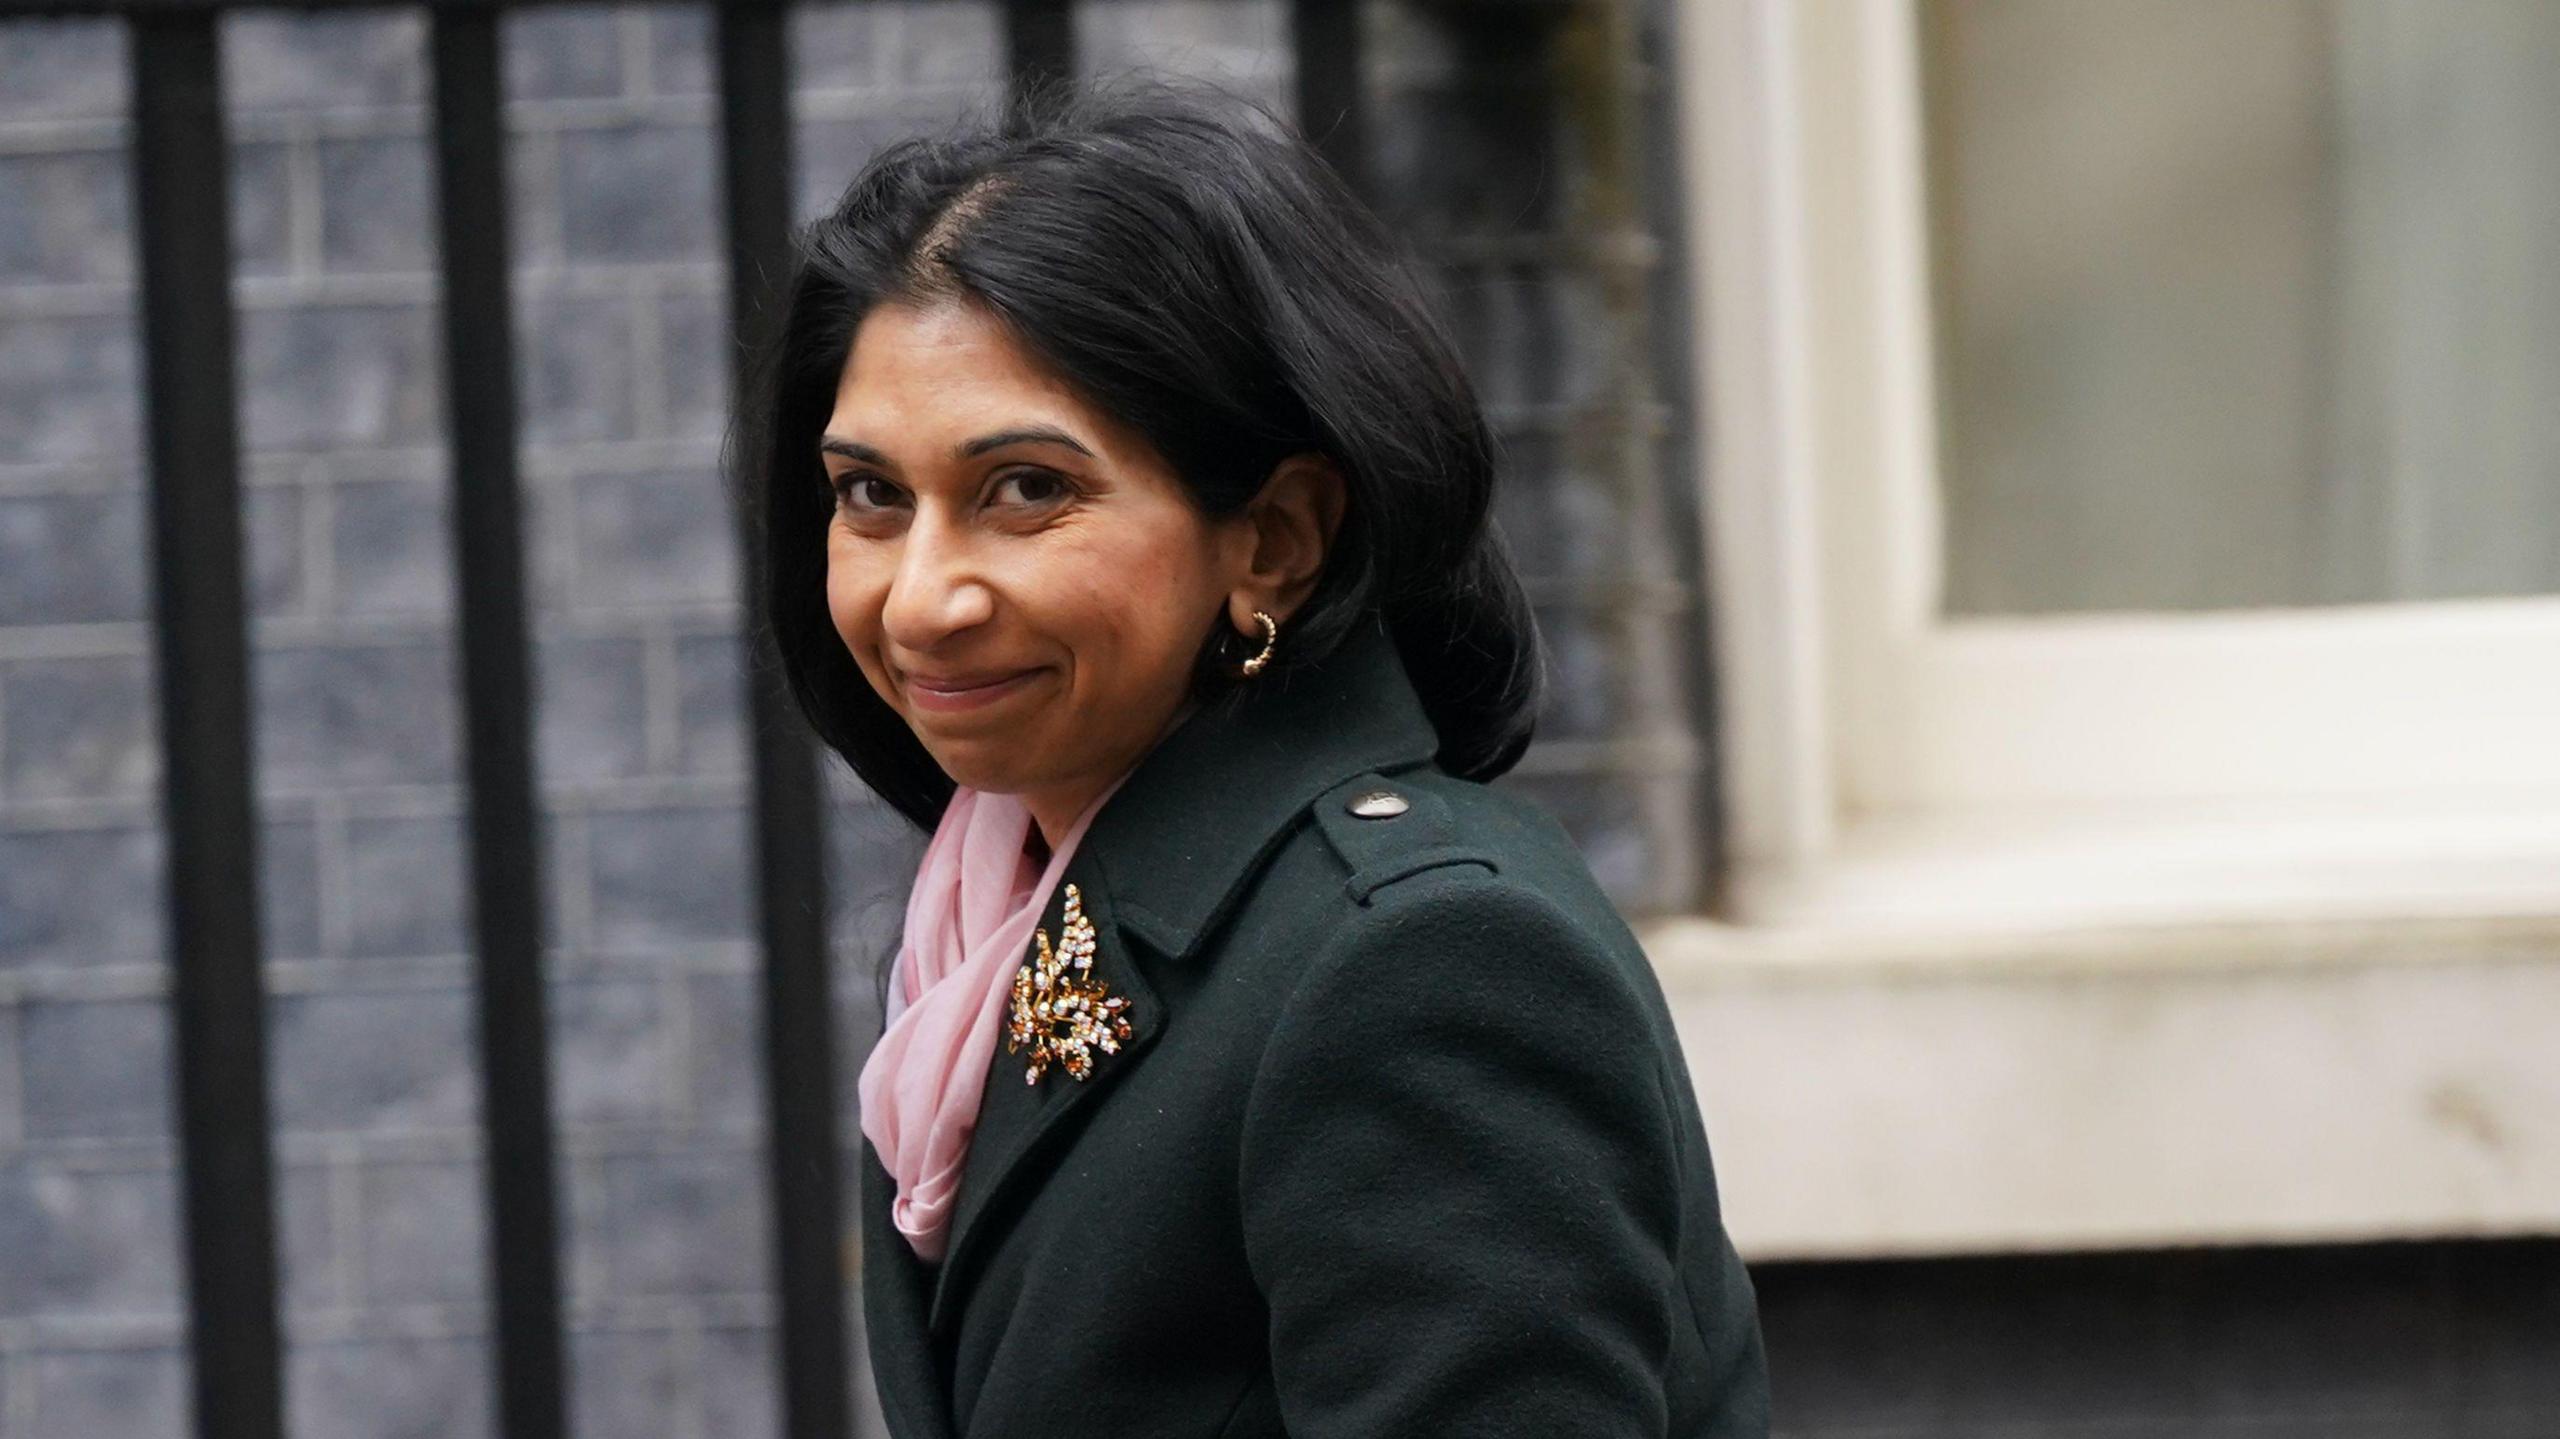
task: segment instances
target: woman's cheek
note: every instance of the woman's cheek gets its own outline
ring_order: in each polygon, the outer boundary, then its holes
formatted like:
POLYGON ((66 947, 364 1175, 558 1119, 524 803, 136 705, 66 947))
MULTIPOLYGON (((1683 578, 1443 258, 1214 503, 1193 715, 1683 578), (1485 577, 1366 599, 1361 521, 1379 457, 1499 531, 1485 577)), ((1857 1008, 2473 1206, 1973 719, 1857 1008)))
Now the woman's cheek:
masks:
POLYGON ((876 647, 872 643, 878 606, 856 566, 838 549, 832 552, 824 589, 833 627, 859 662, 876 647))

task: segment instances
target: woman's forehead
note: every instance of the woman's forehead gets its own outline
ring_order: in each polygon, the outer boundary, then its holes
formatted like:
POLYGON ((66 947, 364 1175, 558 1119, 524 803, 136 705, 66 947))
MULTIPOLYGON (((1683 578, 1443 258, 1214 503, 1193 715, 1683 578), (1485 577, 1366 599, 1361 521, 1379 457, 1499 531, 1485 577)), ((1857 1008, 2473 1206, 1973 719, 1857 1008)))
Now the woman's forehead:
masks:
POLYGON ((1075 430, 1097 419, 1070 386, 1023 347, 1000 324, 965 306, 938 305, 926 310, 886 305, 874 308, 857 329, 839 379, 835 408, 838 416, 861 417, 907 430, 934 423, 983 421, 996 409, 1017 420, 1045 420, 1075 430))
POLYGON ((855 330, 823 439, 848 440, 917 463, 969 457, 959 451, 995 436, 1048 429, 1069 435, 1084 452, 1119 467, 1157 468, 1163 463, 1144 433, 1093 402, 1017 340, 1006 326, 979 306, 962 302, 936 302, 928 305, 886 304, 875 307, 855 330))

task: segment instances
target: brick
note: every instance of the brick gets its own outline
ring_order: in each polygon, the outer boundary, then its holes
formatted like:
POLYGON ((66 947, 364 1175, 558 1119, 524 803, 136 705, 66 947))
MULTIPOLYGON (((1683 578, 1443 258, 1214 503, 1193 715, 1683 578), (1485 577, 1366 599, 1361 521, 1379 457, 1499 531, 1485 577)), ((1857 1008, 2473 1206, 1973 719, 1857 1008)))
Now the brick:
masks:
POLYGON ((580 606, 612 607, 734 604, 739 596, 735 532, 716 471, 624 472, 583 475, 574 482, 572 512, 580 582, 577 597, 580 606))
POLYGON ((1510 386, 1523 402, 1583 408, 1639 394, 1648 377, 1643 367, 1629 372, 1619 361, 1621 330, 1633 335, 1645 317, 1636 313, 1613 313, 1603 277, 1590 270, 1549 268, 1526 275, 1505 288, 1504 295, 1517 314, 1514 343, 1490 362, 1501 364, 1512 376, 1510 386))
MULTIPOLYGON (((0 1001, 0 1147, 14 1146, 24 1131, 22 1100, 23 1076, 19 1014, 20 1003, 15 997, 0 1001)), ((5 1384, 5 1362, 0 1362, 0 1384, 5 1384)), ((0 1388, 0 1407, 6 1404, 5 1390, 0 1388)))
POLYGON ((563 1122, 575 1124, 623 1124, 668 1118, 667 1096, 679 1085, 670 1019, 659 984, 649 979, 580 979, 554 980, 550 985, 550 1020, 559 1085, 556 1103, 563 1122))
POLYGON ((0 790, 13 799, 122 798, 148 795, 158 781, 159 765, 149 659, 133 656, 18 661, 0 666, 0 790))
POLYGON ((478 1164, 467 1162, 394 1162, 369 1163, 359 1175, 362 1214, 360 1293, 365 1304, 475 1301, 485 1292, 483 1180, 478 1164))
POLYGON ((685 981, 690 1001, 688 1089, 697 1124, 745 1130, 761 1124, 765 1117, 762 1042, 761 985, 754 974, 716 973, 690 976, 685 981))
POLYGON ((1626 621, 1623 617, 1577 605, 1540 606, 1536 615, 1549 666, 1544 708, 1540 715, 1540 739, 1603 739, 1613 734, 1626 715, 1619 701, 1621 688, 1611 630, 1626 621))
POLYGON ((717 254, 715 228, 717 160, 709 128, 690 125, 635 125, 630 127, 562 132, 558 138, 564 243, 572 261, 620 262, 710 259, 717 254))
POLYGON ((376 1338, 295 1344, 287 1358, 288 1429, 294 1434, 341 1439, 488 1439, 492 1433, 488 1344, 476 1338, 376 1338))
POLYGON ((424 136, 395 136, 323 141, 318 146, 321 203, 320 226, 321 257, 327 269, 338 272, 422 272, 437 267, 436 213, 431 200, 431 152, 424 136))
POLYGON ((726 300, 719 294, 674 288, 659 297, 659 314, 664 343, 660 360, 665 387, 664 406, 655 417, 655 430, 666 436, 717 440, 723 436, 729 419, 733 351, 726 300))
POLYGON ((12 18, 6 46, 0 46, 0 118, 16 121, 116 118, 126 112, 124 26, 114 19, 12 18))
POLYGON ((883 14, 881 75, 910 86, 982 89, 1002 84, 1006 74, 1003 24, 999 6, 986 0, 897 0, 877 7, 883 14))
POLYGON ((589 820, 594 919, 597 945, 608 950, 655 949, 711 941, 744 940, 748 934, 748 886, 744 862, 745 831, 740 813, 731 809, 690 808, 596 813, 589 820))
POLYGON ((442 419, 435 313, 428 306, 403 304, 335 304, 246 310, 239 317, 245 445, 253 451, 306 450, 429 444, 441 439, 442 419))
POLYGON ((248 569, 246 601, 255 617, 267 617, 304 613, 310 609, 310 577, 303 540, 306 492, 299 486, 260 485, 245 490, 243 521, 248 569))
POLYGON ((578 1273, 593 1275, 603 1291, 582 1298, 621 1300, 689 1294, 762 1292, 770 1283, 762 1160, 752 1154, 673 1153, 612 1156, 596 1162, 593 1183, 576 1188, 572 1245, 579 1255, 578 1273))
POLYGON ((343 1282, 344 1245, 336 1217, 331 1169, 326 1163, 280 1164, 275 1176, 279 1287, 282 1303, 288 1311, 341 1307, 346 1299, 343 1282))
POLYGON ((736 635, 687 635, 676 642, 678 698, 678 765, 688 774, 725 777, 744 776, 749 762, 745 721, 745 663, 741 641, 736 635))
MULTIPOLYGON (((720 1326, 706 1330, 702 1337, 700 1386, 697 1400, 705 1434, 717 1434, 723 1439, 770 1439, 782 1433, 775 1375, 778 1361, 773 1330, 762 1326, 720 1326)), ((876 1421, 869 1425, 855 1424, 855 1433, 880 1434, 888 1432, 885 1425, 876 1421)))
POLYGON ((647 772, 645 647, 640 640, 614 637, 582 638, 543 639, 536 646, 536 719, 540 775, 545 784, 588 785, 647 772))
MULTIPOLYGON (((656 4, 636 8, 647 17, 649 40, 649 83, 652 91, 662 96, 710 94, 715 78, 709 8, 687 4, 656 4)), ((803 10, 795 6, 791 12, 795 19, 803 10)))
MULTIPOLYGON (((573 1380, 572 1409, 574 1432, 589 1439, 619 1439, 623 1436, 688 1432, 675 1417, 701 1397, 678 1351, 677 1334, 665 1329, 580 1332, 571 1336, 569 1369, 573 1380)), ((724 1439, 749 1432, 734 1427, 724 1420, 700 1431, 724 1439)))
MULTIPOLYGON (((872 94, 909 77, 888 69, 898 43, 903 11, 914 7, 890 1, 856 6, 795 5, 789 15, 794 92, 802 93, 817 90, 848 90, 872 94)), ((991 49, 995 40, 991 31, 987 38, 991 49)))
POLYGON ((1558 438, 1543 434, 1506 435, 1507 472, 1495 492, 1495 520, 1522 575, 1544 580, 1621 574, 1636 539, 1617 485, 1602 477, 1569 467, 1568 446, 1558 438))
POLYGON ((21 1157, 0 1158, 0 1317, 83 1318, 87 1317, 177 1321, 182 1310, 176 1179, 173 1169, 79 1170, 21 1157))
POLYGON ((0 155, 0 283, 122 283, 133 278, 132 248, 129 239, 128 188, 124 153, 115 149, 0 155))
POLYGON ((221 32, 222 78, 227 102, 237 110, 420 105, 426 102, 426 29, 422 13, 397 11, 302 12, 249 10, 224 13, 221 32))
POLYGON ((1077 15, 1078 68, 1086 74, 1106 74, 1131 69, 1214 80, 1275 105, 1286 97, 1293 68, 1288 60, 1289 18, 1285 7, 1274 0, 1248 0, 1244 3, 1199 4, 1194 0, 1116 0, 1112 5, 1083 8, 1077 15))
POLYGON ((106 963, 157 962, 163 955, 162 849, 157 828, 134 827, 117 829, 0 832, 0 965, 75 967, 106 963))
POLYGON ((587 825, 584 814, 552 812, 543 815, 537 838, 541 850, 542 882, 545 901, 541 907, 542 945, 546 953, 557 955, 571 948, 573 939, 583 946, 590 928, 586 921, 587 825))
POLYGON ((457 816, 351 818, 346 828, 347 947, 354 957, 415 956, 465 953, 469 949, 465 843, 462 819, 457 816))
POLYGON ((137 326, 131 315, 79 315, 51 317, 13 317, 0 336, 0 463, 60 464, 96 461, 134 470, 143 447, 138 394, 140 375, 137 326))
POLYGON ((525 440, 539 445, 626 438, 633 433, 634 344, 626 305, 619 297, 532 295, 518 300, 516 321, 518 384, 525 440))
POLYGON ((295 203, 291 175, 292 146, 282 141, 234 141, 229 148, 230 234, 235 275, 266 278, 285 275, 293 267, 292 242, 295 203))
POLYGON ((143 618, 149 601, 144 576, 149 563, 148 542, 140 495, 132 493, 82 494, 0 496, 0 623, 19 625, 127 621, 143 618))
POLYGON ((454 595, 450 495, 444 484, 397 481, 338 484, 331 493, 330 540, 334 570, 334 609, 348 615, 446 617, 453 612, 454 595))
MULTIPOLYGON (((1551 107, 1545 94, 1533 87, 1480 84, 1445 88, 1400 87, 1374 97, 1369 127, 1374 203, 1393 226, 1435 233, 1478 231, 1505 233, 1553 228, 1561 214, 1556 143, 1547 128, 1551 107)), ((1512 55, 1530 53, 1536 40, 1522 35, 1505 41, 1466 40, 1472 48, 1498 42, 1512 55)), ((1501 12, 1506 22, 1527 18, 1530 12, 1516 9, 1501 12)))
POLYGON ((270 1003, 272 1084, 278 1126, 289 1131, 390 1133, 460 1129, 476 1121, 475 1044, 466 993, 457 989, 278 995, 270 1003))
POLYGON ((1454 337, 1484 404, 1501 410, 1563 401, 1536 352, 1553 337, 1545 333, 1541 293, 1533 279, 1516 270, 1471 269, 1460 274, 1454 283, 1464 300, 1452 311, 1454 337))
POLYGON ((306 959, 320 955, 321 929, 316 826, 306 819, 270 818, 260 829, 257 854, 260 877, 260 923, 263 953, 270 959, 306 959))
POLYGON ((29 1000, 21 1005, 18 1019, 23 1071, 22 1115, 25 1132, 31 1139, 124 1139, 164 1137, 171 1132, 170 1075, 174 1061, 167 1008, 158 1000, 29 1000))
POLYGON ((453 658, 442 642, 403 641, 379 644, 261 650, 256 657, 256 693, 259 701, 258 760, 263 781, 278 785, 346 785, 450 782, 458 774, 453 658))
POLYGON ((78 1350, 31 1354, 24 1363, 32 1393, 30 1439, 183 1439, 192 1432, 188 1353, 177 1347, 78 1350))
POLYGON ((939 133, 957 117, 960 107, 951 105, 931 109, 919 104, 881 113, 808 122, 795 129, 794 152, 796 207, 800 213, 813 215, 832 209, 851 182, 878 151, 899 140, 919 134, 939 133))
POLYGON ((505 92, 511 100, 602 98, 622 93, 624 86, 619 7, 578 3, 509 12, 503 34, 505 92))

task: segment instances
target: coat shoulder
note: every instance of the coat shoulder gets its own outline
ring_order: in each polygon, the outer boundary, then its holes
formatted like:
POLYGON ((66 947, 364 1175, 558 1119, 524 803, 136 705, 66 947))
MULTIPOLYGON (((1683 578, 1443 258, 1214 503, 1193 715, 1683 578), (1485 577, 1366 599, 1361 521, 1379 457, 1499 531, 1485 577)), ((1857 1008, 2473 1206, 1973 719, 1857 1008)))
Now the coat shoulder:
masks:
POLYGON ((1415 908, 1459 910, 1487 924, 1506 920, 1555 935, 1566 954, 1550 948, 1545 966, 1560 970, 1592 966, 1616 972, 1639 991, 1653 991, 1656 984, 1638 939, 1596 879, 1574 839, 1548 812, 1523 795, 1427 767, 1355 776, 1318 796, 1309 807, 1307 842, 1323 849, 1323 867, 1340 880, 1328 919, 1353 941, 1361 930, 1401 929, 1415 908))
POLYGON ((1344 900, 1356 907, 1376 907, 1388 888, 1435 871, 1466 867, 1471 889, 1523 889, 1546 899, 1574 923, 1593 925, 1633 942, 1570 834, 1543 809, 1525 796, 1426 767, 1385 774, 1369 771, 1334 786, 1310 803, 1311 824, 1342 876, 1344 900))

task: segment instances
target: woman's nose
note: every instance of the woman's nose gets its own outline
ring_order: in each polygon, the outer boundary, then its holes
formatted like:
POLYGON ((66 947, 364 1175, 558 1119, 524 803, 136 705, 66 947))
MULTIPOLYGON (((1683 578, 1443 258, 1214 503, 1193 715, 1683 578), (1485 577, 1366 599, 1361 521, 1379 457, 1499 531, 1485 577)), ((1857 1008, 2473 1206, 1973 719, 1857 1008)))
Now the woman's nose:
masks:
POLYGON ((890 643, 911 653, 933 649, 952 635, 984 621, 992 615, 992 595, 979 572, 975 552, 957 528, 919 513, 903 540, 898 564, 885 602, 882 622, 890 643))

